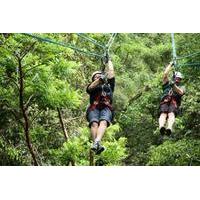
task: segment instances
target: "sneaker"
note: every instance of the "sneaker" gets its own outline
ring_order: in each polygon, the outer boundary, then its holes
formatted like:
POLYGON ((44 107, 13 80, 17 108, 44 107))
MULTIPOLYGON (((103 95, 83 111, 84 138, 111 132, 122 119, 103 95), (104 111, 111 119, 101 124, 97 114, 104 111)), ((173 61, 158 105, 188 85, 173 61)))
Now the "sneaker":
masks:
POLYGON ((95 166, 104 166, 105 164, 105 163, 101 158, 97 160, 96 159, 95 166))
POLYGON ((91 148, 91 150, 95 152, 96 153, 99 147, 99 143, 98 142, 94 142, 91 148))
POLYGON ((101 154, 104 150, 105 151, 106 148, 99 143, 98 150, 97 148, 96 155, 97 155, 101 154))
POLYGON ((163 136, 164 135, 166 130, 165 127, 161 127, 160 130, 160 134, 163 136))
POLYGON ((166 134, 167 136, 171 136, 172 132, 171 129, 166 129, 166 134))

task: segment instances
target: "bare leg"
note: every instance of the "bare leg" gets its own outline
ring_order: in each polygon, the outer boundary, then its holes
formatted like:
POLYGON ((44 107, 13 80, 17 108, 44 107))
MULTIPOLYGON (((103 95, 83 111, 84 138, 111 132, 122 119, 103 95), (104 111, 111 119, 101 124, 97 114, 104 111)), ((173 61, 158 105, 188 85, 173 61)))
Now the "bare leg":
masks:
POLYGON ((102 138, 106 130, 107 126, 107 121, 103 120, 101 122, 100 120, 99 128, 98 126, 96 141, 101 141, 102 138))
POLYGON ((172 129, 173 125, 175 121, 175 114, 173 112, 169 112, 171 113, 168 113, 168 124, 167 129, 173 130, 172 129))
POLYGON ((97 136, 98 124, 97 122, 92 122, 91 127, 91 134, 93 142, 94 142, 97 136))
POLYGON ((159 118, 159 128, 164 127, 166 122, 167 114, 168 113, 161 113, 160 117, 159 118))

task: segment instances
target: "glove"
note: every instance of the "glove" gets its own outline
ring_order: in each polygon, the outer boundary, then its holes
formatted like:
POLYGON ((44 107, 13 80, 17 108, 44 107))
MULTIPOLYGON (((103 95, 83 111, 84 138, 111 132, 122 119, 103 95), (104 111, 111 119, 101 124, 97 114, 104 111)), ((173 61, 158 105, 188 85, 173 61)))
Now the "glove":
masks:
POLYGON ((174 61, 171 61, 169 64, 172 66, 174 66, 174 61))
POLYGON ((100 78, 98 79, 101 80, 104 84, 106 82, 107 76, 105 74, 101 74, 100 78))
POLYGON ((110 59, 108 54, 107 53, 104 59, 106 65, 108 63, 110 59))
POLYGON ((106 65, 109 61, 110 59, 108 54, 105 55, 105 56, 101 58, 101 61, 103 65, 106 65))
POLYGON ((170 83, 169 83, 171 87, 173 87, 175 83, 175 81, 170 81, 170 83))

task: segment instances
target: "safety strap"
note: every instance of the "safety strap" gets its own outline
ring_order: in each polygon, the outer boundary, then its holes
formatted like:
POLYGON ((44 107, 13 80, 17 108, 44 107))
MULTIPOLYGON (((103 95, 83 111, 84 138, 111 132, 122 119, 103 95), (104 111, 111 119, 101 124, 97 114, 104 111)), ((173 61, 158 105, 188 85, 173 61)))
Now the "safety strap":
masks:
POLYGON ((174 33, 171 33, 172 45, 172 53, 174 65, 175 68, 177 63, 175 62, 177 62, 176 58, 177 60, 176 49, 175 42, 174 33))
POLYGON ((102 69, 101 69, 103 73, 105 70, 106 64, 107 64, 110 58, 109 51, 110 53, 110 49, 112 45, 117 34, 118 33, 113 33, 110 38, 106 45, 105 45, 103 57, 101 59, 102 65, 102 69))

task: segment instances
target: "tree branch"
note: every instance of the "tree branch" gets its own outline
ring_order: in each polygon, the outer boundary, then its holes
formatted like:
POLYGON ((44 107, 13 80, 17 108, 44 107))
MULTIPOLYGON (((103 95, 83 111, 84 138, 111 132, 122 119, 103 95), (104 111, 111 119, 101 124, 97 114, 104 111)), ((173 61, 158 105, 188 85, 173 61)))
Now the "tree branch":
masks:
POLYGON ((36 155, 33 148, 32 143, 31 145, 30 130, 29 117, 26 111, 24 104, 24 87, 23 70, 22 63, 20 58, 18 58, 19 72, 19 87, 20 85, 19 94, 19 104, 23 117, 24 121, 24 125, 23 127, 27 145, 33 160, 35 166, 36 165, 37 167, 38 163, 36 157, 36 155))
POLYGON ((22 77, 25 77, 28 72, 36 68, 42 64, 38 64, 40 65, 37 65, 33 67, 28 69, 24 72, 24 76, 22 77))
POLYGON ((26 111, 28 109, 28 105, 31 100, 34 96, 35 95, 31 95, 27 101, 24 105, 26 111))
POLYGON ((63 119, 61 111, 58 107, 57 109, 59 118, 62 129, 66 140, 70 139, 69 138, 69 136, 63 122, 63 119))
POLYGON ((32 43, 29 47, 24 50, 24 53, 23 51, 21 56, 20 54, 20 59, 23 60, 23 59, 30 51, 34 46, 36 43, 35 41, 34 43, 32 43))

